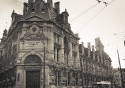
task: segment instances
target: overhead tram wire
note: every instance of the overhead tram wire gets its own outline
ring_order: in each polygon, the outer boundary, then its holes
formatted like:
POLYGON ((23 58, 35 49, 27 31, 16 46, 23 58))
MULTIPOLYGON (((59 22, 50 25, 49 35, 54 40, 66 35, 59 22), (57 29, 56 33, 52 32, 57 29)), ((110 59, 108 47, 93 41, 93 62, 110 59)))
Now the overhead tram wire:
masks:
POLYGON ((0 17, 0 19, 2 19, 6 20, 11 21, 11 20, 0 17))
POLYGON ((116 36, 120 34, 125 33, 125 31, 118 33, 114 33, 113 35, 106 37, 101 38, 101 39, 105 39, 110 38, 114 36, 116 36))
POLYGON ((23 3, 17 0, 13 0, 16 1, 22 4, 23 3))
MULTIPOLYGON (((121 32, 116 34, 117 33, 113 33, 115 34, 107 37, 104 37, 100 39, 105 39, 110 38, 114 36, 116 36, 120 34, 125 33, 125 31, 121 32)), ((94 40, 90 41, 90 43, 94 42, 96 40, 92 39, 94 40)), ((125 39, 125 36, 124 37, 125 39)), ((108 45, 109 45, 109 44, 108 43, 108 45)))
POLYGON ((101 12, 110 4, 114 1, 115 0, 111 1, 108 5, 106 4, 108 3, 104 2, 106 6, 103 8, 93 17, 84 25, 76 32, 78 32, 83 28, 91 21, 101 12))
POLYGON ((86 23, 76 32, 78 32, 83 28, 91 21, 103 10, 106 6, 100 10, 96 15, 93 16, 95 17, 93 17, 86 23))
POLYGON ((123 38, 115 42, 108 44, 106 44, 108 45, 104 47, 106 47, 112 45, 121 41, 125 39, 123 38))
POLYGON ((99 4, 101 4, 99 3, 103 1, 103 0, 99 2, 85 11, 73 19, 68 22, 70 22, 74 21, 76 19, 90 10, 99 4))
POLYGON ((125 10, 117 6, 111 4, 111 6, 121 10, 125 12, 125 10))

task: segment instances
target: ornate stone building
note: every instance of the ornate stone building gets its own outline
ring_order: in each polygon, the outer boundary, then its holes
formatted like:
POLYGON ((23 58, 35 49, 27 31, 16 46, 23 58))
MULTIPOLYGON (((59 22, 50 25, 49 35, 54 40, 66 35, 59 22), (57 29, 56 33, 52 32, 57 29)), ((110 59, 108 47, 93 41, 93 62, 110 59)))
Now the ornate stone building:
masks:
MULTIPOLYGON (((111 75, 111 60, 109 56, 104 52, 102 45, 96 45, 96 52, 94 49, 94 45, 91 52, 91 47, 89 43, 88 48, 84 48, 83 44, 79 44, 79 38, 78 34, 74 34, 71 29, 69 22, 68 24, 68 19, 69 13, 65 10, 64 12, 60 13, 60 4, 59 2, 55 2, 53 7, 53 1, 51 0, 47 0, 47 3, 42 0, 28 0, 28 3, 24 3, 23 15, 18 14, 13 11, 11 16, 12 18, 12 22, 10 27, 8 31, 5 29, 3 35, 0 45, 0 88, 43 88, 44 81, 45 83, 45 87, 48 88, 65 87, 63 86, 70 87, 80 87, 88 85, 92 87, 92 83, 97 81, 104 80, 110 80, 112 76, 111 75), (45 76, 45 80, 44 79, 45 76)), ((98 44, 97 42, 98 38, 95 43, 98 44)))
POLYGON ((24 3, 23 15, 18 14, 13 11, 11 16, 12 18, 12 22, 10 27, 8 31, 5 29, 3 35, 0 45, 0 88, 7 88, 11 86, 11 87, 16 88, 43 88, 44 78, 44 71, 45 73, 45 87, 48 88, 54 86, 66 86, 81 85, 81 80, 80 73, 77 71, 80 71, 79 52, 79 39, 78 34, 74 34, 71 29, 69 22, 68 24, 68 19, 69 13, 65 10, 64 12, 60 13, 60 4, 59 2, 55 2, 53 8, 53 5, 52 0, 47 0, 47 3, 42 0, 28 0, 28 3, 24 3), (44 61, 44 56, 45 58, 45 64, 44 61), (45 72, 44 69, 44 64, 45 66, 45 72))
POLYGON ((84 47, 83 43, 79 45, 80 61, 81 59, 82 69, 84 86, 88 87, 89 88, 90 88, 95 85, 92 85, 97 83, 95 82, 107 81, 105 82, 109 82, 112 84, 109 86, 113 87, 113 69, 111 65, 111 60, 108 54, 104 51, 104 47, 100 40, 99 36, 98 38, 95 39, 95 48, 93 44, 92 47, 90 43, 88 43, 88 47, 86 47, 88 48, 84 47))

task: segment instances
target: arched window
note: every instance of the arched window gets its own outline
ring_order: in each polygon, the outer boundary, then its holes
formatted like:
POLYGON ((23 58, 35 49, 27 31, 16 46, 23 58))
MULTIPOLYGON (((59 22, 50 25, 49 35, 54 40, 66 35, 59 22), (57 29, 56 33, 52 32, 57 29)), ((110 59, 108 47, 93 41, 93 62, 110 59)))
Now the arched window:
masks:
POLYGON ((64 37, 64 47, 67 48, 68 48, 68 41, 66 37, 64 37))
POLYGON ((29 55, 31 56, 27 56, 24 63, 27 64, 41 64, 41 58, 39 56, 35 55, 29 55))

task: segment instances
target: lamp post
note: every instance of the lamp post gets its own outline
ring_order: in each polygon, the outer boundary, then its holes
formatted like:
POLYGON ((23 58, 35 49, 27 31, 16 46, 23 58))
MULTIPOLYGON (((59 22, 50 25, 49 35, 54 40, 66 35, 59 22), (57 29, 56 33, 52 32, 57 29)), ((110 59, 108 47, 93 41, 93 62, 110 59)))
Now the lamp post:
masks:
POLYGON ((80 60, 81 69, 82 81, 82 88, 84 88, 84 81, 83 76, 84 78, 83 73, 83 62, 81 57, 80 60))
POLYGON ((45 63, 46 65, 45 60, 45 40, 47 40, 47 39, 43 33, 41 34, 43 34, 42 37, 43 46, 44 52, 44 58, 43 63, 44 61, 43 68, 43 88, 45 88, 45 84, 46 80, 45 75, 45 63))
POLYGON ((118 58, 120 70, 121 75, 122 87, 124 88, 123 79, 122 70, 121 69, 121 65, 119 55, 119 53, 117 49, 118 58))
POLYGON ((44 64, 43 73, 44 71, 43 76, 43 88, 45 88, 45 80, 46 82, 45 73, 45 42, 43 42, 44 48, 44 64))

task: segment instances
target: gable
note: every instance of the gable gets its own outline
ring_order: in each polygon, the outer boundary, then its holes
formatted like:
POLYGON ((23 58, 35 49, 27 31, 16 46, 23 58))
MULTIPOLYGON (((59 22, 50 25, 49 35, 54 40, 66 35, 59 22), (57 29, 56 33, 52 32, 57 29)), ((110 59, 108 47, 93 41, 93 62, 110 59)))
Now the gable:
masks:
POLYGON ((45 18, 43 19, 42 17, 36 16, 31 16, 33 17, 29 17, 24 20, 33 21, 40 21, 45 20, 45 18))

